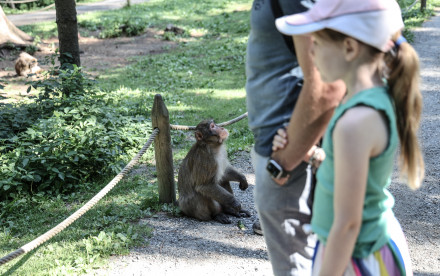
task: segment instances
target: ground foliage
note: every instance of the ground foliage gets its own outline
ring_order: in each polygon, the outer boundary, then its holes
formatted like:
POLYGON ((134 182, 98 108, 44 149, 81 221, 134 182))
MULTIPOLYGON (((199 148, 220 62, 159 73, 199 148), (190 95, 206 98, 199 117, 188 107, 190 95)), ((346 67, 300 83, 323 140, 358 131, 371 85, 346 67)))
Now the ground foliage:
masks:
MULTIPOLYGON (((134 57, 130 66, 99 72, 98 80, 92 80, 82 71, 64 71, 59 77, 50 76, 35 86, 40 88, 40 100, 33 99, 19 103, 0 105, 0 198, 0 255, 7 254, 50 228, 73 212, 94 195, 142 146, 151 130, 151 122, 148 116, 154 95, 160 93, 169 107, 171 123, 193 125, 205 118, 214 118, 218 121, 225 121, 245 112, 244 73, 245 52, 248 32, 249 11, 251 0, 220 0, 214 1, 152 0, 148 3, 121 10, 80 16, 79 21, 83 35, 92 34, 101 37, 136 34, 140 30, 152 28, 162 30, 170 23, 184 30, 180 35, 169 31, 159 35, 160 39, 176 42, 177 48, 164 47, 159 54, 134 57), (93 85, 80 85, 85 91, 64 96, 63 91, 76 84, 71 79, 86 84, 92 81, 93 85), (127 22, 135 24, 134 32, 128 31, 127 22)), ((112 254, 125 254, 131 246, 144 242, 151 230, 137 223, 142 217, 153 216, 156 211, 175 213, 174 207, 159 204, 153 163, 144 160, 148 171, 141 176, 131 176, 112 191, 109 199, 105 199, 78 221, 45 246, 29 255, 31 259, 23 266, 16 262, 0 269, 0 274, 16 270, 19 274, 46 275, 83 274, 112 254)), ((253 139, 245 120, 229 127, 231 135, 228 144, 229 153, 250 149, 253 139)), ((176 167, 192 142, 188 133, 178 131, 171 133, 176 167)), ((27 26, 23 28, 38 38, 55 33, 56 25, 52 23, 27 26)), ((146 153, 151 157, 153 152, 146 153)))
MULTIPOLYGON (((207 1, 202 3, 182 1, 156 1, 120 11, 88 15, 79 21, 87 25, 99 24, 101 18, 107 17, 122 23, 121 19, 139 13, 150 19, 147 28, 163 30, 169 23, 184 29, 184 33, 158 32, 158 37, 164 41, 173 41, 176 47, 165 46, 158 54, 134 57, 130 67, 94 72, 99 78, 92 80, 93 86, 86 85, 90 80, 85 71, 60 71, 32 84, 39 90, 37 97, 15 103, 1 104, 0 151, 1 206, 0 221, 0 255, 4 255, 35 238, 65 218, 88 200, 119 171, 141 147, 151 132, 150 113, 155 93, 162 94, 170 113, 171 123, 193 125, 205 118, 214 118, 219 122, 227 121, 245 112, 244 83, 244 57, 248 30, 248 13, 250 1, 207 1), (78 91, 73 80, 79 81, 84 91, 67 95, 64 91, 78 91)), ((92 210, 41 248, 32 252, 25 257, 0 268, 0 274, 11 273, 42 275, 82 274, 106 259, 110 254, 125 254, 130 247, 145 241, 151 231, 149 227, 137 223, 141 218, 161 211, 175 215, 179 212, 174 206, 159 204, 152 149, 142 161, 145 174, 127 176, 115 189, 92 210)), ((245 120, 230 126, 229 153, 249 149, 253 140, 245 120)), ((191 133, 176 131, 171 134, 176 167, 193 142, 191 133)), ((55 27, 53 23, 25 26, 33 36, 43 37, 55 27)), ((84 33, 96 34, 96 30, 83 28, 84 33)), ((98 33, 106 31, 100 27, 98 33)))
POLYGON ((38 99, 32 103, 23 102, 7 105, 0 109, 2 120, 0 127, 0 196, 2 200, 13 199, 23 193, 31 193, 46 192, 54 195, 73 191, 79 184, 88 182, 110 173, 117 174, 128 160, 126 156, 143 141, 151 127, 145 117, 135 114, 124 108, 120 109, 112 106, 112 98, 99 91, 93 81, 76 66, 63 69, 56 67, 48 71, 43 79, 28 83, 33 87, 42 89, 38 99))
MULTIPOLYGON (((188 30, 179 37, 172 35, 174 39, 190 38, 189 29, 206 35, 188 42, 181 42, 178 50, 172 53, 144 57, 118 74, 116 78, 101 76, 99 83, 93 84, 90 78, 78 68, 56 68, 52 57, 52 64, 55 68, 50 70, 43 79, 29 83, 40 91, 37 101, 13 104, 3 107, 0 111, 5 114, 1 129, 0 146, 0 192, 2 199, 12 199, 22 193, 47 192, 53 194, 70 192, 82 183, 92 181, 101 175, 118 172, 130 156, 132 149, 140 148, 141 142, 151 130, 151 123, 144 110, 151 109, 151 95, 162 93, 166 102, 179 108, 171 117, 182 118, 200 111, 199 105, 212 113, 208 117, 215 118, 218 112, 235 101, 228 93, 214 91, 220 89, 241 89, 237 103, 243 104, 245 38, 248 32, 245 12, 231 9, 232 3, 245 1, 226 1, 208 1, 196 7, 193 3, 186 3, 182 10, 182 1, 166 1, 166 10, 162 1, 154 1, 133 9, 127 8, 120 12, 113 11, 93 17, 89 15, 79 22, 85 26, 118 26, 128 18, 143 14, 145 18, 157 18, 155 25, 166 26, 170 21, 162 18, 172 15, 179 18, 170 22, 188 30), (119 95, 121 87, 148 89, 147 93, 137 94, 136 105, 142 105, 146 109, 134 108, 119 95), (200 95, 198 104, 193 106, 194 93, 200 95), (192 20, 187 19, 190 13, 196 16, 192 20), (164 11, 165 16, 158 16, 159 11, 164 11), (214 101, 216 106, 210 107, 214 101), (27 113, 33 116, 23 116, 27 113)), ((252 141, 247 131, 231 129, 232 137, 243 138, 242 134, 247 133, 244 140, 249 146, 252 141)), ((207 116, 202 112, 201 117, 195 116, 194 124, 207 116)), ((232 149, 243 148, 239 143, 235 148, 232 142, 232 149)), ((170 34, 164 34, 164 39, 170 39, 170 34)), ((178 143, 180 136, 172 140, 178 143)), ((238 109, 244 114, 245 108, 238 109)), ((229 113, 223 117, 230 119, 229 113)))

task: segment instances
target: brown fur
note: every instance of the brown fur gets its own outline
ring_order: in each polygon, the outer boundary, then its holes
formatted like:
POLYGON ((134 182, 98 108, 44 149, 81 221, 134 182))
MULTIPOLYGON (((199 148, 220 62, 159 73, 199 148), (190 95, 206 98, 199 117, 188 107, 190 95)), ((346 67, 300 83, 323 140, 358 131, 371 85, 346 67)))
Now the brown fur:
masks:
POLYGON ((229 135, 227 130, 218 126, 211 120, 203 120, 196 128, 195 136, 197 141, 192 147, 182 162, 180 167, 178 176, 179 206, 180 210, 188 216, 192 217, 205 221, 213 219, 223 223, 232 223, 226 214, 232 215, 237 217, 246 216, 250 216, 249 212, 241 208, 241 205, 234 196, 229 181, 238 181, 240 189, 244 190, 248 188, 248 184, 245 176, 230 165, 227 159, 226 147, 223 143, 229 135))
POLYGON ((38 66, 38 62, 36 58, 32 56, 25 52, 21 52, 19 56, 15 62, 15 70, 18 76, 27 76, 30 74, 38 74, 42 72, 43 70, 38 66))

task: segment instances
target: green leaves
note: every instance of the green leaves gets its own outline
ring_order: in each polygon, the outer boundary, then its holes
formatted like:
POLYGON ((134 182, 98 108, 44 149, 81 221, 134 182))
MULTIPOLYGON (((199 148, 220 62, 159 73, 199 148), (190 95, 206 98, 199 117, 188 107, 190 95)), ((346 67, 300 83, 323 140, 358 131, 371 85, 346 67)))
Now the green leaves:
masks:
MULTIPOLYGON (((113 106, 106 106, 106 93, 99 96, 91 95, 74 95, 67 98, 54 98, 52 116, 40 118, 34 118, 25 124, 27 128, 21 127, 11 133, 5 130, 4 136, 9 138, 0 139, 0 179, 8 180, 2 187, 0 194, 0 199, 5 199, 20 190, 29 192, 44 191, 59 193, 69 192, 86 181, 90 181, 103 175, 119 173, 120 169, 126 164, 145 141, 145 133, 151 131, 151 125, 141 116, 127 116, 113 106)), ((6 124, 13 124, 14 116, 10 116, 11 121, 6 124)))

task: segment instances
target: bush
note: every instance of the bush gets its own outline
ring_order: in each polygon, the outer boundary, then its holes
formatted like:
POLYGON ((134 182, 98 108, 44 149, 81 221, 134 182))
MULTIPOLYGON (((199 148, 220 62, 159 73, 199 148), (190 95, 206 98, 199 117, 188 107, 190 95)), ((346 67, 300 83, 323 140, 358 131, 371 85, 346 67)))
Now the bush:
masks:
POLYGON ((1 120, 0 127, 0 139, 9 139, 15 136, 19 133, 26 130, 30 126, 39 119, 42 119, 50 117, 53 111, 53 102, 47 102, 43 104, 31 103, 11 104, 5 105, 0 107, 0 116, 1 120))
POLYGON ((134 17, 130 17, 109 16, 107 17, 103 17, 100 22, 82 21, 79 22, 79 26, 88 30, 93 31, 100 30, 99 38, 112 38, 124 36, 137 36, 143 33, 149 24, 148 20, 144 18, 134 17))
POLYGON ((52 193, 69 192, 78 185, 86 181, 91 181, 104 174, 118 173, 132 155, 127 156, 133 149, 137 150, 145 138, 144 134, 152 128, 146 124, 144 116, 127 116, 118 113, 110 107, 106 106, 104 98, 85 96, 73 96, 67 100, 60 100, 57 108, 49 118, 42 119, 13 136, 10 132, 0 140, 0 198, 12 197, 23 192, 31 193, 44 191, 52 193))
POLYGON ((2 106, 0 110, 2 120, 0 126, 0 199, 15 198, 18 194, 39 192, 56 193, 69 192, 82 182, 91 181, 102 175, 119 172, 131 156, 132 150, 138 150, 151 128, 144 117, 129 113, 128 109, 113 107, 114 99, 96 89, 95 83, 76 66, 63 69, 54 66, 54 56, 52 56, 52 67, 43 79, 29 83, 41 92, 36 102, 2 106))
MULTIPOLYGON (((31 81, 26 84, 29 84, 28 93, 32 87, 42 92, 39 95, 39 100, 45 100, 60 96, 67 97, 74 95, 82 95, 86 93, 94 93, 96 89, 95 86, 95 81, 87 74, 82 71, 81 68, 73 64, 62 62, 63 68, 55 65, 55 60, 57 57, 58 51, 57 49, 56 53, 46 58, 46 63, 51 64, 50 70, 44 72, 42 80, 31 81)), ((68 53, 65 53, 65 58, 69 59, 72 56, 68 53)))

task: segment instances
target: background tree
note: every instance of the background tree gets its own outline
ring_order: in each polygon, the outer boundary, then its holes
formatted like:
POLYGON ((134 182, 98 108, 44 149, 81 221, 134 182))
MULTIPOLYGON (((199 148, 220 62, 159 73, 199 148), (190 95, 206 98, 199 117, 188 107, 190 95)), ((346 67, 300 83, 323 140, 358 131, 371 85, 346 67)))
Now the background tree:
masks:
POLYGON ((76 64, 79 68, 80 64, 79 46, 78 37, 78 31, 77 18, 76 5, 75 0, 55 0, 56 14, 56 20, 58 33, 60 56, 60 62, 62 66, 68 64, 76 64))
POLYGON ((12 44, 16 47, 24 48, 29 45, 30 45, 33 40, 33 38, 16 27, 6 16, 1 6, 0 7, 0 48, 7 46, 8 44, 12 44))
POLYGON ((421 7, 421 12, 425 12, 424 11, 426 8, 426 0, 421 0, 421 5, 420 9, 421 7))

